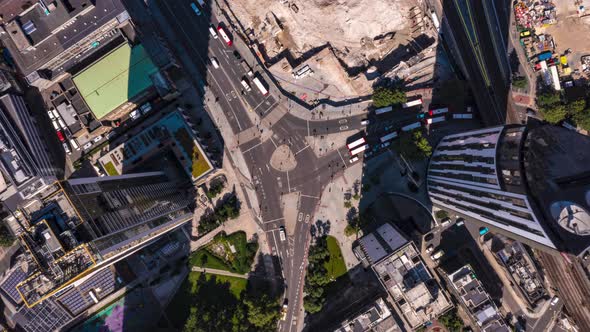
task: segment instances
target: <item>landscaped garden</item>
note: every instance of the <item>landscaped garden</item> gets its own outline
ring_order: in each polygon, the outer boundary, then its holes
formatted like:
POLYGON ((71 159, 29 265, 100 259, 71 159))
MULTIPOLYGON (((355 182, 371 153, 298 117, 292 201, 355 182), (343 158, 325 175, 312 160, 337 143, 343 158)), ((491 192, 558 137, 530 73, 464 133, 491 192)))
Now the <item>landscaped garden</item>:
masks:
POLYGON ((191 266, 196 266, 206 268, 225 270, 237 273, 244 274, 249 272, 258 248, 258 242, 247 242, 246 232, 240 231, 227 235, 223 232, 215 236, 213 240, 204 247, 191 254, 190 261, 191 266))

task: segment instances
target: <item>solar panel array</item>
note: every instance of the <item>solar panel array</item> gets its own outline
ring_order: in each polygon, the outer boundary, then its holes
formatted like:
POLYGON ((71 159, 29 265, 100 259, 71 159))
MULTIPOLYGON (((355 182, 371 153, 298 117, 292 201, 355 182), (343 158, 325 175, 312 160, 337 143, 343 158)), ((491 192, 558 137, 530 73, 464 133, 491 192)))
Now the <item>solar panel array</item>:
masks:
POLYGON ((16 304, 22 303, 22 299, 16 288, 16 285, 24 280, 28 275, 21 269, 23 268, 18 267, 13 270, 4 281, 0 287, 14 302, 16 304))
POLYGON ((21 323, 20 324, 26 332, 42 332, 55 331, 57 330, 68 322, 73 318, 66 310, 59 305, 51 298, 50 298, 30 308, 24 307, 19 312, 23 317, 25 322, 21 323))
POLYGON ((115 274, 108 268, 107 268, 100 271, 94 275, 77 287, 75 287, 59 298, 59 300, 72 314, 76 315, 85 310, 89 307, 94 304, 89 294, 92 289, 99 300, 112 293, 115 289, 115 274))

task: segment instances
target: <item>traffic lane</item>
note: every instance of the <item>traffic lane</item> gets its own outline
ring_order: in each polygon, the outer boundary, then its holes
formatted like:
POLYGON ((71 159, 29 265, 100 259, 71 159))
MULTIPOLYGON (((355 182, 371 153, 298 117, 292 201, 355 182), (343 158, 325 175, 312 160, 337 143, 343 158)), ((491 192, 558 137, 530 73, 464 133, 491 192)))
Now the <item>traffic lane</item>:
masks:
POLYGON ((319 159, 315 155, 311 149, 302 150, 298 157, 299 163, 303 166, 290 173, 290 183, 292 188, 296 188, 303 193, 307 195, 316 197, 321 194, 321 188, 316 188, 314 184, 323 184, 331 181, 347 168, 350 163, 348 155, 349 153, 345 146, 340 148, 319 159), (311 186, 312 190, 303 190, 311 186))
MULTIPOLYGON (((239 118, 238 114, 243 113, 236 109, 237 105, 232 105, 227 99, 227 95, 220 92, 230 90, 227 77, 222 77, 218 71, 213 71, 207 68, 207 63, 201 51, 203 46, 198 45, 199 38, 192 38, 191 36, 199 36, 202 34, 194 30, 199 26, 193 23, 194 19, 186 14, 191 14, 181 10, 174 10, 174 7, 179 7, 178 4, 172 4, 165 2, 158 2, 162 14, 169 22, 172 21, 170 25, 180 32, 177 37, 184 47, 185 51, 189 54, 194 61, 194 66, 189 65, 185 68, 193 68, 197 66, 201 67, 199 71, 199 77, 202 73, 202 67, 208 73, 207 78, 212 78, 213 83, 212 86, 216 91, 217 101, 220 105, 228 119, 233 132, 236 133, 250 126, 251 124, 248 118, 239 118), (216 79, 217 75, 221 80, 216 79)), ((196 86, 200 86, 200 82, 196 75, 190 75, 196 86)), ((205 49, 208 49, 208 40, 205 40, 205 49)))

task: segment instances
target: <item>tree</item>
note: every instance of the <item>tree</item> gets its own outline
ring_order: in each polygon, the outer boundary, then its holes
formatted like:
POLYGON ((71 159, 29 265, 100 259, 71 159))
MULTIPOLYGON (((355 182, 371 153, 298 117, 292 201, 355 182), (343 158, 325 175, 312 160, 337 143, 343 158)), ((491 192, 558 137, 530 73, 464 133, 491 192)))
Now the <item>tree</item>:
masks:
POLYGON ((456 309, 454 309, 439 317, 438 320, 441 324, 445 326, 449 331, 453 332, 457 332, 461 331, 464 325, 462 320, 461 320, 457 314, 457 313, 456 309))
POLYGON ((352 203, 349 201, 347 199, 344 203, 344 207, 348 209, 350 209, 352 207, 352 203))
POLYGON ((527 87, 528 83, 527 79, 523 76, 515 76, 514 78, 513 76, 512 83, 513 87, 521 89, 523 89, 527 87))
POLYGON ((572 116, 578 113, 583 112, 586 107, 586 101, 582 99, 583 100, 579 100, 571 102, 566 105, 566 110, 569 115, 572 116))
POLYGON ((540 92, 537 96, 537 105, 540 107, 555 105, 559 103, 560 103, 560 95, 557 91, 553 90, 545 90, 547 91, 540 92))
POLYGON ((443 210, 439 210, 435 213, 435 217, 438 219, 443 219, 448 217, 448 215, 447 211, 443 210))
POLYGON ((577 125, 586 130, 590 130, 590 109, 589 109, 577 112, 572 115, 572 119, 576 122, 577 125))
POLYGON ((280 308, 278 302, 270 298, 265 294, 259 295, 255 297, 253 296, 249 297, 244 300, 247 310, 247 318, 249 322, 257 328, 257 330, 273 330, 280 315, 280 308))
POLYGON ((349 224, 349 225, 346 226, 344 230, 345 235, 349 237, 357 234, 357 230, 355 226, 349 224))
POLYGON ((427 139, 423 137, 422 133, 419 129, 411 133, 404 132, 400 135, 399 139, 394 142, 394 146, 397 151, 405 157, 414 160, 421 159, 429 157, 432 153, 432 148, 427 139))
POLYGON ((566 107, 560 104, 554 104, 552 105, 542 106, 539 110, 543 116, 544 120, 550 123, 555 124, 565 119, 567 114, 566 107))
POLYGON ((432 153, 432 148, 427 139, 422 136, 422 132, 420 131, 414 131, 413 134, 413 139, 416 146, 421 153, 423 157, 430 157, 432 153))
POLYGON ((406 96, 404 91, 400 89, 391 89, 383 87, 379 87, 374 90, 372 98, 374 107, 383 107, 393 105, 398 105, 406 102, 407 100, 406 96))
POLYGON ((15 240, 14 236, 13 236, 5 225, 0 225, 0 247, 11 247, 15 240))

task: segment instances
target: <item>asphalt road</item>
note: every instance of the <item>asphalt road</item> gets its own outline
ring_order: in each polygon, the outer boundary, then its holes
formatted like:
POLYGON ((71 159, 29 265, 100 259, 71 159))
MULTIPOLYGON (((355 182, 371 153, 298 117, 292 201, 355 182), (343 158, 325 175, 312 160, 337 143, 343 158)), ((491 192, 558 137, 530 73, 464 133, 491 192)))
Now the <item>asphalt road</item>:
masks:
MULTIPOLYGON (((235 46, 229 47, 219 39, 212 39, 208 31, 209 25, 217 26, 219 22, 214 14, 210 16, 197 16, 190 8, 190 1, 160 1, 149 2, 156 5, 151 10, 159 10, 174 33, 175 52, 183 52, 191 61, 182 65, 197 87, 204 85, 201 77, 206 77, 208 88, 213 90, 223 111, 228 119, 234 135, 254 126, 247 112, 255 112, 262 117, 261 123, 266 123, 264 117, 280 107, 285 114, 277 121, 270 124, 271 138, 262 141, 259 137, 239 145, 250 172, 259 203, 260 216, 258 221, 264 230, 272 252, 276 257, 275 263, 284 280, 289 307, 286 319, 280 322, 280 330, 285 331, 295 331, 301 322, 296 320, 303 317, 302 298, 307 252, 310 241, 310 225, 315 222, 314 216, 323 188, 348 165, 348 152, 344 146, 318 159, 306 142, 305 136, 316 136, 350 130, 361 129, 361 115, 342 119, 310 120, 301 119, 289 113, 288 99, 272 95, 262 96, 253 84, 251 91, 244 91, 240 82, 246 72, 234 55, 235 48, 248 49, 239 39, 233 38, 235 46), (290 192, 299 192, 300 196, 297 213, 297 222, 293 236, 284 241, 280 240, 279 229, 284 223, 281 196, 290 192), (297 167, 289 172, 277 171, 270 166, 270 159, 277 146, 287 144, 295 155, 297 167), (214 56, 221 65, 218 69, 209 66, 207 60, 214 56)), ((252 68, 256 70, 252 54, 242 54, 252 68)))

